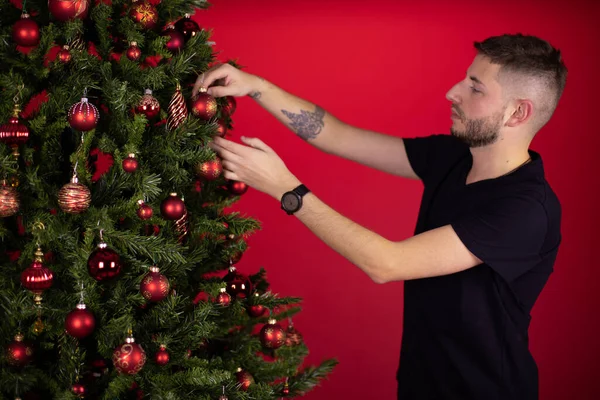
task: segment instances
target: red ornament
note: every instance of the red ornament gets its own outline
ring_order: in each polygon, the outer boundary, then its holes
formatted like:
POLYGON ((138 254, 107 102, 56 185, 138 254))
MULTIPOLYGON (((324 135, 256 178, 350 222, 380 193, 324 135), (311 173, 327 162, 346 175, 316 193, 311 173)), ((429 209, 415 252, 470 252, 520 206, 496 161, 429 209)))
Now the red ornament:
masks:
POLYGON ((132 41, 126 51, 126 57, 132 61, 136 61, 140 59, 141 55, 141 51, 139 47, 138 48, 137 43, 136 41, 132 41))
POLYGON ((184 37, 186 41, 195 36, 200 30, 200 28, 198 24, 190 18, 190 14, 185 14, 184 18, 182 18, 176 22, 174 26, 184 37))
POLYGON ((252 284, 249 278, 246 276, 237 272, 236 267, 231 266, 228 273, 224 277, 223 279, 226 283, 226 290, 233 298, 240 299, 244 299, 248 297, 252 291, 252 284))
POLYGON ((134 0, 134 1, 129 14, 132 19, 146 29, 153 29, 157 26, 158 18, 158 13, 155 7, 151 4, 145 1, 140 1, 134 0))
POLYGON ((87 210, 91 202, 91 192, 86 186, 78 182, 78 178, 75 174, 69 183, 65 185, 59 190, 58 197, 58 203, 60 208, 65 212, 73 214, 79 214, 87 210))
POLYGON ((159 272, 159 268, 155 266, 151 266, 149 272, 144 276, 140 285, 140 292, 145 299, 151 302, 159 302, 166 298, 169 293, 170 285, 167 278, 159 272))
POLYGON ((184 214, 186 210, 184 202, 178 197, 177 198, 177 193, 171 193, 169 197, 162 201, 161 206, 161 213, 164 218, 170 220, 177 220, 181 218, 184 214))
POLYGON ((144 114, 148 120, 154 119, 160 112, 160 105, 157 99, 152 96, 152 90, 146 88, 145 93, 142 97, 140 102, 136 108, 136 112, 140 114, 144 114))
POLYGON ((180 125, 181 125, 187 116, 187 109, 185 101, 181 92, 181 87, 179 83, 176 84, 176 90, 171 99, 168 107, 167 130, 172 131, 176 129, 180 125))
POLYGON ((29 14, 23 13, 20 20, 19 20, 13 25, 12 36, 15 43, 20 46, 28 47, 32 47, 38 45, 40 38, 40 32, 39 27, 35 21, 31 19, 29 14))
POLYGON ((21 367, 27 364, 31 361, 33 354, 33 349, 31 345, 23 341, 24 337, 20 332, 14 337, 14 341, 9 344, 6 349, 6 357, 9 364, 14 366, 21 367))
POLYGON ((19 118, 19 114, 21 111, 18 105, 15 104, 12 117, 9 120, 9 122, 0 126, 0 141, 10 146, 14 149, 18 146, 24 143, 28 140, 29 136, 29 130, 24 124, 20 122, 19 118))
POLYGON ((130 173, 132 173, 136 171, 138 167, 138 162, 136 158, 134 153, 129 153, 127 158, 125 158, 122 162, 122 166, 124 171, 130 173))
POLYGON ((20 204, 17 191, 16 192, 15 188, 7 184, 6 180, 2 180, 0 187, 0 216, 2 218, 11 216, 17 213, 19 209, 20 204))
POLYGON ((199 92, 196 96, 192 101, 191 108, 191 112, 194 116, 203 120, 207 121, 214 117, 216 114, 218 107, 217 101, 212 95, 208 94, 205 88, 201 88, 199 92))
POLYGON ((225 103, 221 109, 221 113, 222 117, 230 117, 235 112, 237 105, 235 98, 232 96, 226 96, 225 99, 225 103))
POLYGON ((181 51, 185 44, 185 39, 184 35, 180 32, 174 29, 172 25, 162 34, 165 36, 169 36, 170 38, 166 44, 166 48, 172 53, 176 53, 181 51))
POLYGON ((84 397, 86 393, 86 389, 84 385, 78 382, 72 385, 72 392, 80 398, 84 398, 84 397))
POLYGON ((290 391, 288 382, 288 378, 286 378, 286 380, 284 384, 284 386, 282 390, 282 394, 286 396, 289 395, 290 391))
POLYGON ((200 177, 204 178, 206 180, 210 181, 214 180, 220 176, 222 172, 222 166, 221 159, 218 157, 213 160, 205 161, 207 162, 197 164, 195 170, 196 174, 200 177))
POLYGON ((217 296, 216 301, 219 305, 224 306, 229 306, 231 302, 231 296, 227 293, 225 288, 221 288, 220 291, 219 295, 217 296))
POLYGON ((83 97, 79 103, 72 105, 68 113, 68 119, 71 127, 76 130, 85 132, 96 128, 99 118, 99 111, 93 104, 89 103, 87 98, 83 97))
POLYGON ((262 328, 259 335, 260 340, 263 346, 269 349, 276 349, 282 346, 285 342, 285 332, 283 328, 277 323, 275 319, 271 318, 262 328))
POLYGON ((130 335, 126 340, 126 342, 115 349, 113 353, 112 360, 115 367, 119 373, 133 375, 138 373, 143 367, 146 361, 146 356, 145 352, 141 346, 135 342, 134 338, 130 335))
POLYGON ((286 334, 285 345, 289 347, 301 344, 302 342, 302 335, 297 331, 293 325, 294 324, 290 324, 286 330, 286 334))
POLYGON ((167 365, 170 359, 170 356, 167 350, 165 345, 160 345, 160 349, 156 352, 155 356, 155 360, 156 364, 160 366, 164 366, 167 365))
POLYGON ((48 7, 50 12, 55 19, 59 21, 67 21, 76 18, 83 19, 87 17, 91 0, 48 0, 48 7))
POLYGON ((87 262, 89 274, 98 281, 108 280, 117 276, 120 274, 122 267, 120 257, 117 252, 108 247, 105 242, 101 241, 96 248, 90 255, 87 262))
POLYGON ((65 320, 65 329, 68 334, 76 338, 81 339, 90 335, 95 330, 95 318, 93 313, 87 309, 85 304, 79 303, 76 308, 68 314, 65 320))
POLYGON ((249 315, 256 318, 260 317, 264 314, 267 309, 265 306, 261 305, 250 305, 252 306, 248 306, 247 311, 249 315))
POLYGON ((250 386, 254 383, 254 379, 252 375, 248 372, 243 370, 240 368, 238 368, 236 373, 236 377, 240 385, 240 389, 243 391, 247 391, 250 386))
POLYGON ((217 122, 217 127, 216 132, 217 136, 224 137, 226 136, 228 128, 227 127, 226 123, 221 119, 220 118, 217 122))
POLYGON ((69 51, 69 47, 68 45, 64 45, 62 49, 57 53, 57 56, 58 60, 64 64, 66 64, 70 61, 72 57, 70 52, 69 51))
POLYGON ((245 193, 248 189, 248 185, 243 182, 240 181, 228 180, 227 185, 228 191, 234 195, 241 195, 245 193))
POLYGON ((43 291, 50 288, 53 284, 53 274, 51 270, 43 265, 43 261, 44 255, 39 246, 36 251, 34 260, 27 269, 24 270, 21 275, 21 285, 34 293, 34 299, 37 305, 41 303, 41 295, 43 291))
POLYGON ((153 214, 153 210, 149 205, 145 204, 143 200, 138 200, 139 207, 136 213, 137 213, 138 217, 143 220, 147 220, 151 218, 153 214))

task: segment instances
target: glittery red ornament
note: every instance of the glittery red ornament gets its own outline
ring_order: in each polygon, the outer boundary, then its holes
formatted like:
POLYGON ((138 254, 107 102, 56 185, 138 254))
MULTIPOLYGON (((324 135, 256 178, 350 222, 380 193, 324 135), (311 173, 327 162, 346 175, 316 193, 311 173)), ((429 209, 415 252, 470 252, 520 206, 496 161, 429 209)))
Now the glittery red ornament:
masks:
POLYGON ((165 345, 160 345, 160 349, 156 352, 155 356, 155 360, 156 364, 160 366, 164 366, 167 365, 170 359, 170 356, 167 350, 165 345))
POLYGON ((2 180, 0 184, 0 216, 2 218, 11 216, 17 213, 19 209, 20 204, 17 191, 6 182, 6 180, 2 180))
POLYGON ((95 318, 93 313, 88 309, 87 309, 85 304, 81 303, 77 305, 77 307, 68 314, 65 320, 65 329, 68 334, 79 339, 89 336, 95 330, 95 318))
POLYGON ((181 125, 187 116, 187 112, 188 113, 185 101, 181 92, 181 87, 179 83, 176 84, 176 90, 171 99, 168 108, 167 126, 167 130, 172 131, 176 129, 180 125, 181 125))
POLYGON ((21 367, 29 363, 33 356, 33 350, 32 346, 28 343, 24 341, 24 336, 20 333, 14 336, 14 341, 9 344, 6 349, 6 358, 9 364, 14 366, 21 367))
POLYGON ((218 157, 213 160, 205 161, 207 162, 196 164, 195 171, 198 176, 210 181, 217 179, 221 174, 223 169, 221 159, 218 157))
POLYGON ((122 166, 124 171, 130 173, 132 173, 136 171, 138 167, 138 162, 134 153, 129 153, 127 157, 122 161, 122 166))
POLYGON ((0 141, 14 148, 24 143, 28 140, 29 136, 29 131, 27 127, 19 120, 19 114, 21 111, 18 105, 15 104, 12 116, 9 120, 9 122, 0 126, 0 141))
POLYGON ((38 45, 40 38, 40 32, 39 27, 35 21, 31 19, 29 14, 23 13, 20 20, 17 21, 13 26, 12 33, 12 37, 15 43, 20 46, 28 47, 32 47, 38 45))
POLYGON ((252 375, 248 372, 243 370, 240 368, 238 368, 236 373, 236 377, 240 385, 240 389, 243 391, 247 391, 249 387, 253 384, 254 384, 254 379, 252 375))
POLYGON ((185 39, 184 35, 180 32, 174 29, 175 28, 171 25, 162 35, 170 37, 166 44, 166 48, 172 53, 177 53, 181 51, 185 44, 185 39))
POLYGON ((291 324, 287 327, 286 332, 285 345, 289 347, 301 344, 302 342, 302 335, 297 331, 293 325, 294 324, 291 324))
POLYGON ((155 7, 151 4, 145 1, 138 1, 134 0, 129 13, 130 17, 136 22, 140 24, 143 28, 148 29, 153 29, 157 26, 158 18, 158 13, 155 7))
POLYGON ((191 112, 194 116, 203 120, 207 121, 215 116, 218 108, 218 105, 216 100, 212 95, 208 94, 205 88, 201 88, 199 92, 193 100, 192 100, 190 108, 191 108, 191 112))
POLYGON ((86 186, 78 182, 78 178, 75 174, 71 180, 71 182, 65 185, 59 190, 58 197, 58 203, 60 208, 65 212, 73 214, 78 214, 87 210, 91 202, 91 192, 86 186))
POLYGON ((147 274, 143 278, 140 284, 140 292, 145 299, 151 302, 159 302, 166 298, 170 289, 170 285, 168 280, 165 276, 161 274, 158 267, 152 266, 147 274))
POLYGON ((265 348, 272 349, 276 349, 282 346, 285 342, 285 332, 283 328, 279 325, 275 319, 272 318, 268 320, 268 323, 263 326, 260 332, 259 336, 261 343, 265 348))
POLYGON ((217 122, 216 136, 225 137, 228 129, 226 123, 221 119, 220 118, 217 122))
POLYGON ((83 19, 87 17, 90 6, 90 0, 48 0, 48 7, 50 12, 55 19, 59 21, 67 21, 71 19, 78 18, 83 19))
POLYGON ((62 49, 57 53, 57 58, 61 63, 66 64, 72 59, 72 56, 69 50, 69 46, 68 45, 64 45, 62 49))
POLYGON ((120 274, 122 267, 120 257, 117 252, 108 247, 105 242, 101 241, 96 248, 90 255, 87 262, 88 271, 91 276, 98 281, 108 280, 117 276, 120 274))
POLYGON ((185 14, 184 18, 179 19, 174 26, 176 30, 182 33, 186 41, 195 36, 200 30, 200 28, 198 24, 190 18, 190 14, 185 14))
POLYGON ((290 392, 289 385, 287 377, 286 380, 284 384, 284 386, 282 390, 282 394, 286 396, 289 395, 290 392))
POLYGON ((146 361, 146 356, 145 352, 141 346, 135 342, 134 338, 130 335, 126 340, 126 343, 119 346, 114 350, 112 360, 115 368, 119 373, 131 375, 137 374, 143 367, 146 361))
POLYGON ((81 383, 78 382, 72 385, 72 392, 80 398, 84 398, 85 394, 86 394, 86 390, 85 386, 81 383))
POLYGON ((53 284, 53 274, 51 270, 43 265, 44 254, 39 246, 36 251, 34 260, 27 269, 24 270, 21 274, 21 285, 34 293, 34 299, 36 304, 40 304, 42 291, 49 289, 53 284))
POLYGON ((248 297, 252 291, 252 284, 250 280, 246 275, 240 274, 234 266, 230 266, 228 273, 225 275, 223 279, 226 283, 226 290, 232 297, 238 299, 244 299, 248 297))
POLYGON ((136 61, 140 59, 141 55, 141 49, 137 46, 137 42, 136 41, 132 41, 126 51, 126 57, 132 61, 136 61))
POLYGON ((247 307, 247 311, 250 316, 257 318, 262 316, 267 310, 266 306, 260 305, 252 305, 247 307))
POLYGON ((232 180, 228 180, 227 185, 227 187, 228 191, 234 195, 241 195, 245 193, 248 189, 248 185, 243 182, 239 181, 232 180))
POLYGON ((95 129, 99 120, 99 112, 95 105, 89 103, 87 98, 83 97, 80 102, 72 105, 68 113, 68 120, 71 127, 76 130, 84 132, 95 129))
POLYGON ((217 303, 222 306, 226 306, 230 305, 231 301, 231 296, 227 293, 225 288, 221 288, 220 291, 219 295, 217 295, 216 300, 217 303))
POLYGON ((224 117, 230 117, 235 112, 237 105, 235 98, 232 96, 226 96, 224 105, 222 107, 221 111, 221 115, 224 117))
POLYGON ((161 206, 161 213, 164 218, 170 220, 177 220, 183 216, 186 210, 184 202, 177 196, 177 193, 171 193, 166 199, 162 201, 161 206))
POLYGON ((140 114, 144 114, 148 120, 154 119, 160 112, 160 105, 157 99, 152 96, 152 90, 146 88, 145 92, 136 108, 136 112, 140 114))
POLYGON ((137 211, 136 212, 139 218, 143 220, 146 220, 151 218, 153 214, 153 210, 149 205, 145 204, 143 200, 138 200, 139 207, 137 211))

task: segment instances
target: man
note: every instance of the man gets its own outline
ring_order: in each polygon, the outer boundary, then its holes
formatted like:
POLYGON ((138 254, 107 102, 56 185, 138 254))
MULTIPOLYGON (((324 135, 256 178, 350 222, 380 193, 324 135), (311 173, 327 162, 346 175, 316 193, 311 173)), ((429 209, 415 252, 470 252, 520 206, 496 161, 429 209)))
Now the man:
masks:
POLYGON ((451 104, 452 135, 434 135, 424 138, 400 138, 355 128, 340 121, 321 108, 288 93, 263 79, 238 70, 229 65, 222 65, 199 76, 194 89, 194 94, 203 86, 214 96, 250 96, 298 135, 319 149, 395 175, 423 180, 424 192, 414 237, 400 242, 392 242, 347 219, 323 203, 296 178, 272 149, 258 138, 242 138, 244 145, 216 137, 211 146, 222 159, 225 178, 241 181, 280 200, 282 209, 298 218, 323 241, 364 271, 376 283, 405 280, 404 323, 398 380, 398 399, 529 400, 538 398, 537 366, 528 349, 528 329, 531 310, 551 273, 561 239, 560 229, 561 211, 560 203, 545 179, 541 155, 528 149, 532 139, 551 117, 564 89, 567 72, 559 51, 541 39, 518 34, 493 37, 475 43, 476 55, 465 76, 446 95, 451 104))

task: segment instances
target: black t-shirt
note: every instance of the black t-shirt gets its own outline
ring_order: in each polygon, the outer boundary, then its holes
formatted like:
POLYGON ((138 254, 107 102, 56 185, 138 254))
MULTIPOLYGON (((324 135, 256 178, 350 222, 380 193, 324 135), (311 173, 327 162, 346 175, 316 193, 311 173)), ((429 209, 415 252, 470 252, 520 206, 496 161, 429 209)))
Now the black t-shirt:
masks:
POLYGON ((428 137, 404 139, 410 165, 425 185, 415 234, 450 224, 467 248, 482 261, 481 265, 450 275, 406 281, 404 287, 404 322, 398 381, 398 398, 402 400, 428 399, 495 400, 532 400, 538 398, 538 379, 537 366, 528 348, 528 331, 531 309, 552 272, 561 238, 560 228, 561 208, 558 199, 545 179, 542 160, 539 154, 530 150, 532 161, 513 172, 502 177, 466 184, 466 179, 472 165, 472 158, 469 147, 451 135, 433 135, 428 137))

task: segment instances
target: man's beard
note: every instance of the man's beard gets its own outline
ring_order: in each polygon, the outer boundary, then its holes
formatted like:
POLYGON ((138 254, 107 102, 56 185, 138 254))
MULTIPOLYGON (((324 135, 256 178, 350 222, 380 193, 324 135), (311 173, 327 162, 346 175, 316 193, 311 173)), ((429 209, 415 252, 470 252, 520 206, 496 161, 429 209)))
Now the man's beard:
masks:
POLYGON ((455 110, 459 113, 461 120, 465 125, 465 129, 461 131, 451 128, 451 134, 461 140, 471 148, 481 147, 493 144, 498 140, 500 128, 501 128, 504 111, 489 117, 478 119, 466 119, 460 110, 455 110))

